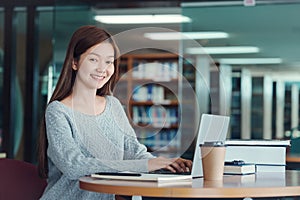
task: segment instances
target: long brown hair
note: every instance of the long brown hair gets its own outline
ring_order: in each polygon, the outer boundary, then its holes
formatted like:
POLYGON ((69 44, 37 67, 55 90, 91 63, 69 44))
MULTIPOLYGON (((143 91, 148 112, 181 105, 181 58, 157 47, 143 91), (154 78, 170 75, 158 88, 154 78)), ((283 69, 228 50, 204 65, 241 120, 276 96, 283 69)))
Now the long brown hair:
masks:
MULTIPOLYGON (((113 46, 114 52, 114 60, 115 72, 107 83, 101 88, 97 90, 97 95, 101 96, 111 94, 114 87, 116 83, 118 77, 119 54, 119 50, 111 35, 106 31, 102 29, 95 26, 82 26, 74 32, 72 37, 69 43, 65 59, 60 76, 54 91, 49 102, 50 103, 56 100, 60 101, 70 95, 72 91, 76 76, 76 71, 72 67, 72 63, 79 61, 81 55, 87 51, 91 47, 102 42, 109 42, 113 46)), ((46 128, 45 117, 42 120, 40 132, 38 142, 38 163, 39 175, 44 178, 48 178, 48 163, 47 152, 48 142, 46 132, 46 128)))

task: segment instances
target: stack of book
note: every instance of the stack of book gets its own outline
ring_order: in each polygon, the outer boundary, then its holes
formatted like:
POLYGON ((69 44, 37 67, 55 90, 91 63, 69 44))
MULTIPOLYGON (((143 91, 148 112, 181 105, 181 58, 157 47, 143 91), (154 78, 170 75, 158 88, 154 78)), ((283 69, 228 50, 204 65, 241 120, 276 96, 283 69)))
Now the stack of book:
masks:
POLYGON ((224 174, 227 175, 242 175, 255 174, 256 172, 256 165, 253 163, 245 163, 242 161, 237 161, 235 160, 231 162, 225 162, 224 169, 224 174))
POLYGON ((290 140, 228 140, 224 143, 227 145, 226 152, 225 161, 242 160, 246 163, 254 163, 256 166, 256 172, 284 172, 286 167, 286 149, 290 144, 290 140))

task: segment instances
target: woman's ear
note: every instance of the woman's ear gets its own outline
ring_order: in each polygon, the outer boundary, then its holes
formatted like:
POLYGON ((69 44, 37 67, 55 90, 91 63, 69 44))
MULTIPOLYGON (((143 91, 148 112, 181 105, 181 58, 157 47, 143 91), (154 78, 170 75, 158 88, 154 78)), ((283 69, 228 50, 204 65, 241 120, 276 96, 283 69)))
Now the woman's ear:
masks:
POLYGON ((72 69, 76 71, 78 70, 77 62, 73 60, 72 63, 72 69))

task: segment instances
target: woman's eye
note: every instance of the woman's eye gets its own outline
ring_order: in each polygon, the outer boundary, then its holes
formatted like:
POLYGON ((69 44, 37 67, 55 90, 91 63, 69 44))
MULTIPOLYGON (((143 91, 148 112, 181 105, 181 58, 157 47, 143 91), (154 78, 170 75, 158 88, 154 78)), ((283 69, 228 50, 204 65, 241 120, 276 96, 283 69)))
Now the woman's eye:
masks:
POLYGON ((90 58, 89 60, 92 62, 97 62, 99 61, 95 58, 90 58))
POLYGON ((106 62, 108 65, 112 65, 113 63, 113 61, 108 61, 106 62))

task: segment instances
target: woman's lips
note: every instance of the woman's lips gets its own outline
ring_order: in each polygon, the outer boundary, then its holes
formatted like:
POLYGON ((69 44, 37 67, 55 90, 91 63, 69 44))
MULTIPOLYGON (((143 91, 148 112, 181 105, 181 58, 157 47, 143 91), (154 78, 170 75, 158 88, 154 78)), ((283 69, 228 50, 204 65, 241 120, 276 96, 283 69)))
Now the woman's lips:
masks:
POLYGON ((93 74, 90 76, 94 79, 98 80, 102 80, 106 77, 102 75, 97 75, 93 74))

